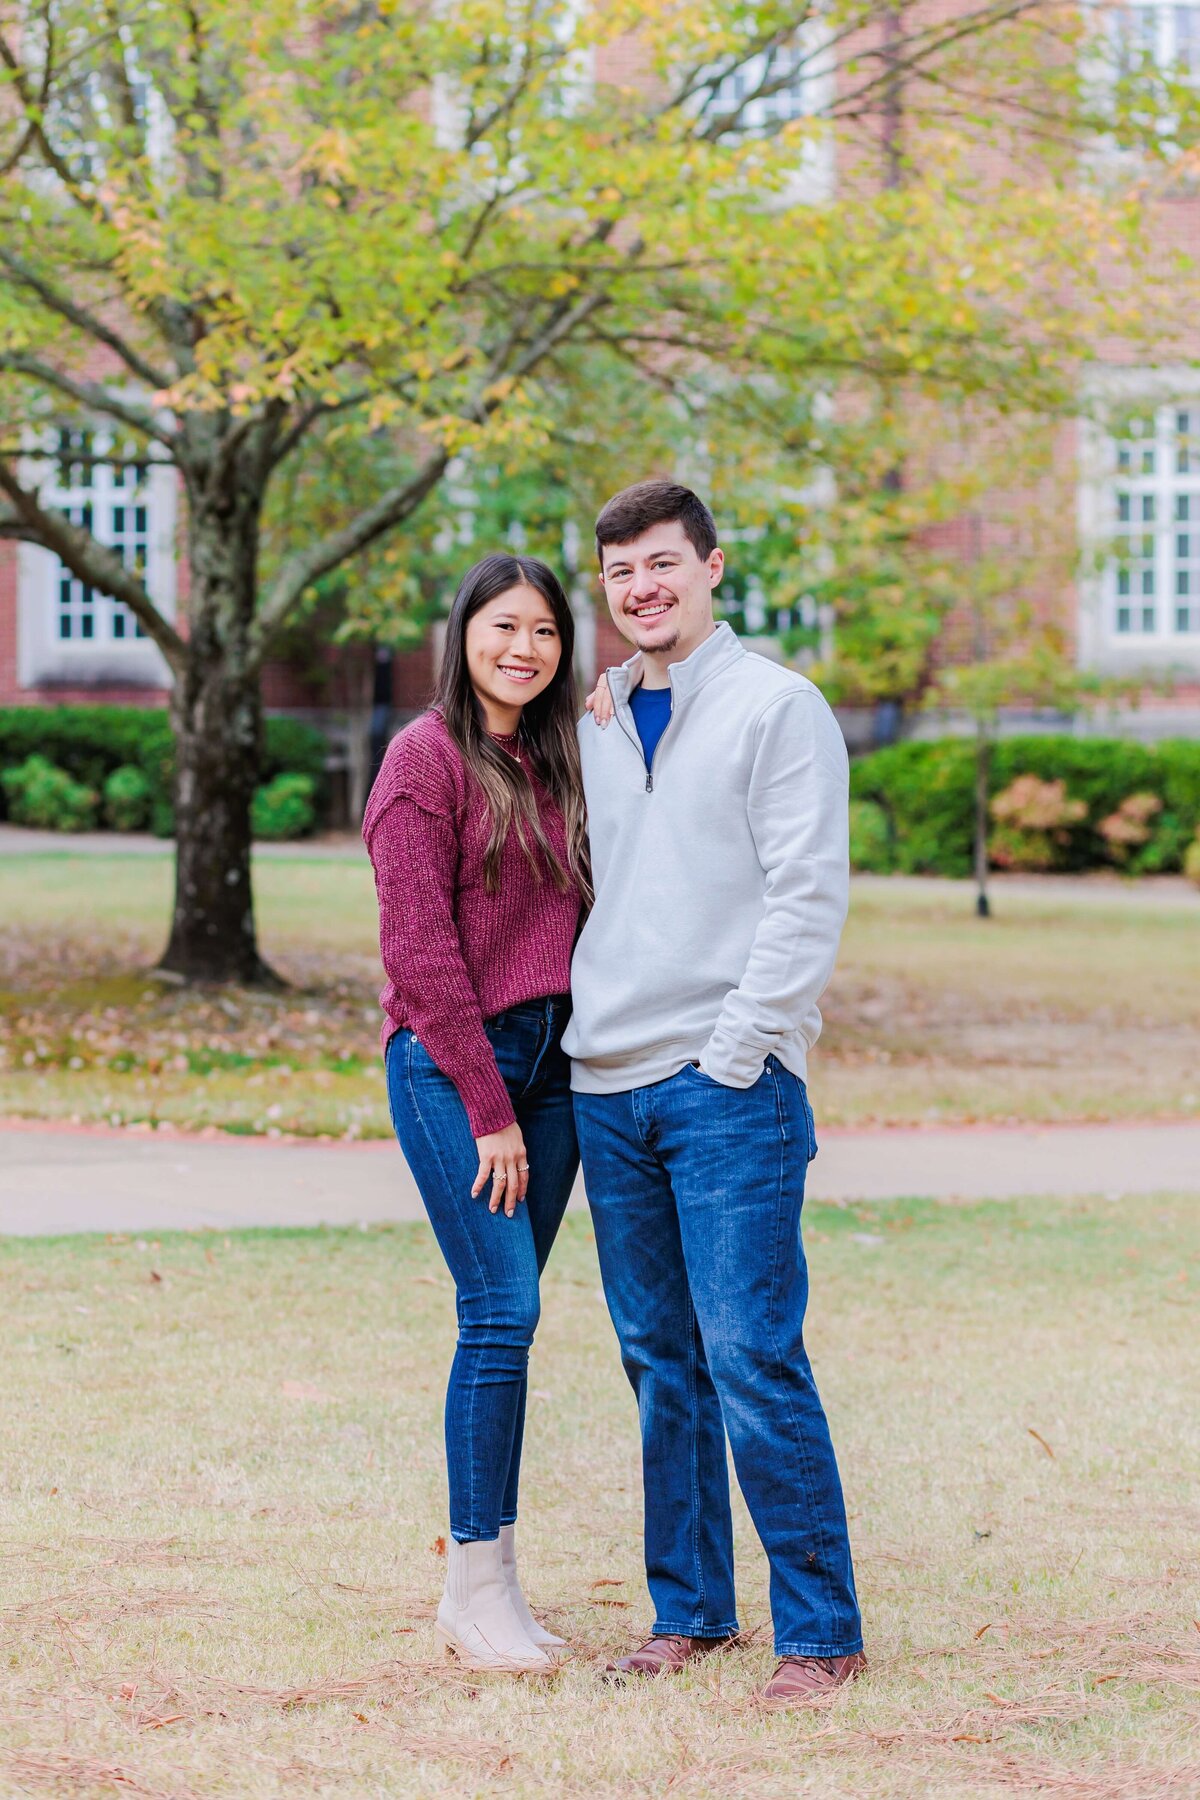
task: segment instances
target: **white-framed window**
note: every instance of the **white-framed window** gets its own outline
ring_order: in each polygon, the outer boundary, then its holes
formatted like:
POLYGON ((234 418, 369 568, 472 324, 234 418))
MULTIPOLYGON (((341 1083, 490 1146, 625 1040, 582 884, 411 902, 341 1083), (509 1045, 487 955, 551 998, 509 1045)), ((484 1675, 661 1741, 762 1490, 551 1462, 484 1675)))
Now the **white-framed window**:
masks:
POLYGON ((780 183, 778 166, 773 171, 770 204, 782 207, 820 203, 832 197, 836 184, 834 138, 819 122, 831 101, 835 86, 835 66, 827 29, 814 20, 802 28, 794 42, 747 56, 735 66, 714 64, 694 94, 692 105, 701 132, 718 135, 722 142, 743 144, 774 140, 786 126, 807 119, 810 127, 789 150, 790 174, 780 183))
POLYGON ((1200 639, 1200 398, 1189 401, 1179 400, 1124 414, 1113 428, 1110 441, 1110 484, 1111 552, 1104 582, 1109 631, 1118 639, 1200 639))
POLYGON ((1109 14, 1117 73, 1126 78, 1153 71, 1178 80, 1200 80, 1200 0, 1122 0, 1109 14))
MULTIPOLYGON (((41 491, 43 500, 63 511, 73 522, 116 551, 125 565, 145 577, 149 559, 150 519, 149 461, 139 460, 132 445, 115 440, 111 433, 64 426, 58 430, 53 481, 41 491)), ((107 643, 145 637, 144 629, 124 604, 83 582, 56 557, 53 578, 57 603, 53 631, 60 642, 107 643)))
POLYGON ((705 104, 705 114, 715 119, 736 113, 737 123, 732 132, 741 137, 765 135, 781 125, 807 116, 816 109, 815 80, 811 67, 812 57, 796 46, 783 46, 750 58, 715 83, 705 104))
MULTIPOLYGON (((544 37, 537 55, 544 77, 537 101, 541 116, 569 118, 588 107, 594 95, 594 51, 576 41, 585 16, 586 0, 553 0, 535 8, 532 21, 524 8, 512 0, 505 10, 511 34, 505 77, 515 90, 520 85, 530 50, 527 40, 530 22, 538 25, 544 37)), ((455 76, 441 72, 434 74, 431 85, 431 120, 437 145, 450 151, 461 148, 466 137, 469 109, 463 86, 455 76)), ((477 157, 486 162, 493 147, 486 141, 476 147, 477 157)), ((515 138, 511 119, 505 120, 508 140, 515 138)))
MULTIPOLYGON (((177 471, 119 432, 99 421, 50 427, 37 433, 23 462, 25 478, 42 499, 117 553, 124 564, 140 574, 156 606, 168 618, 175 616, 177 471)), ((160 652, 126 606, 102 590, 79 579, 54 552, 23 543, 18 550, 18 683, 23 687, 58 685, 162 687, 169 684, 169 672, 160 652)))

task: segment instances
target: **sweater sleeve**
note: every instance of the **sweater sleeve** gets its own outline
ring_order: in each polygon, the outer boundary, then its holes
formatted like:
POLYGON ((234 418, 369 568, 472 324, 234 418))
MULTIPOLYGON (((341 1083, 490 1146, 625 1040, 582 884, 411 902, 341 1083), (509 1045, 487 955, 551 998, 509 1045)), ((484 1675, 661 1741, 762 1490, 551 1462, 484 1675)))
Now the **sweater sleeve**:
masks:
POLYGON ((515 1121, 514 1108, 484 1029, 480 1005, 463 958, 453 911, 458 848, 453 820, 425 807, 410 795, 400 793, 373 822, 369 844, 379 903, 381 958, 385 972, 402 999, 415 1036, 458 1091, 466 1109, 472 1134, 477 1137, 505 1129, 515 1121))
POLYGON ((821 696, 804 691, 773 702, 760 721, 748 801, 749 822, 766 881, 763 908, 742 980, 726 996, 712 1035, 700 1058, 702 1069, 728 1087, 752 1086, 778 1039, 792 1032, 819 999, 831 977, 848 905, 848 763, 841 730, 821 696))

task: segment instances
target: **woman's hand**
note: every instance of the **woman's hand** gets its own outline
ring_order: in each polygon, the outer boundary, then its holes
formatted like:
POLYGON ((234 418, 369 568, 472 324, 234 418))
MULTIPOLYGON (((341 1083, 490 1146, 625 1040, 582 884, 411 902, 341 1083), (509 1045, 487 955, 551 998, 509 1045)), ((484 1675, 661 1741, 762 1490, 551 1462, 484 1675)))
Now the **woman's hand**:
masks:
POLYGON ((606 728, 615 715, 615 709, 605 672, 601 672, 594 689, 585 699, 585 710, 592 712, 595 723, 602 729, 606 728))
POLYGON ((503 1203, 506 1217, 512 1218, 518 1202, 525 1199, 528 1185, 529 1169, 522 1132, 515 1122, 504 1130, 475 1138, 479 1159, 479 1169, 471 1191, 472 1197, 478 1196, 491 1178, 492 1185, 488 1203, 490 1212, 495 1213, 503 1203))

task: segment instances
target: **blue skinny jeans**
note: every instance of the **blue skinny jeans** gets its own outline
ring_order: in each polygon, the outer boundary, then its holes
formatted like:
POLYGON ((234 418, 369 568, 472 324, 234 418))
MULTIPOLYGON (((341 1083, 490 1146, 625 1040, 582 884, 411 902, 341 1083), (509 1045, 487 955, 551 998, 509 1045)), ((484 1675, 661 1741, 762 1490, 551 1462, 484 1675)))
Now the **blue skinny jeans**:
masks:
POLYGON ((511 1219, 488 1210, 488 1189, 474 1199, 470 1191, 479 1166, 476 1146, 459 1093, 410 1030, 396 1032, 387 1045, 386 1072, 392 1122, 456 1287, 458 1338, 446 1395, 445 1428, 451 1533, 458 1542, 497 1539, 501 1526, 515 1522, 527 1392, 527 1363, 540 1311, 539 1280, 563 1216, 579 1163, 569 1084, 569 1063, 560 1046, 570 1001, 556 997, 517 1006, 484 1023, 523 1134, 530 1169, 528 1194, 511 1219))

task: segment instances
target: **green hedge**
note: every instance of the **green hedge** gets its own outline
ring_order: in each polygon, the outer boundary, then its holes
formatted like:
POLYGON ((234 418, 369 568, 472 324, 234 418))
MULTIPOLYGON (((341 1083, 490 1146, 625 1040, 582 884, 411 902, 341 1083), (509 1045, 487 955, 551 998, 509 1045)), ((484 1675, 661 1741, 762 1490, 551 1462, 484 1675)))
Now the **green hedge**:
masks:
POLYGON ((254 839, 284 841, 304 837, 312 832, 315 822, 314 799, 314 783, 310 776, 297 773, 287 773, 276 776, 270 783, 256 789, 251 809, 252 831, 254 839))
MULTIPOLYGON (((168 836, 173 828, 171 805, 174 747, 168 717, 164 709, 93 706, 31 707, 0 708, 0 771, 24 764, 31 755, 40 755, 84 786, 101 794, 117 769, 134 768, 142 771, 149 781, 148 811, 154 830, 168 836)), ((266 786, 280 775, 301 774, 312 779, 317 819, 323 817, 326 798, 325 764, 328 746, 322 733, 311 725, 281 716, 265 720, 263 758, 258 780, 266 786)), ((0 783, 0 817, 4 814, 3 789, 0 783)))
MULTIPOLYGON (((1064 781, 1068 795, 1086 802, 1088 816, 1072 829, 1061 859, 1065 869, 1079 870, 1111 863, 1111 854, 1097 827, 1130 793, 1154 792, 1163 802, 1148 842, 1132 855, 1125 867, 1137 873, 1178 871, 1200 820, 1200 741, 1175 739, 1148 746, 1123 740, 1046 735, 1006 738, 993 745, 990 789, 994 796, 1023 774, 1064 781)), ((903 743, 856 760, 851 769, 851 798, 877 805, 886 818, 889 838, 888 868, 901 872, 965 876, 971 873, 974 812, 975 746, 969 738, 903 743)))

